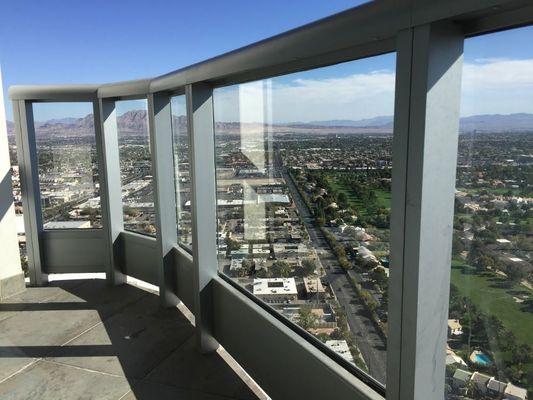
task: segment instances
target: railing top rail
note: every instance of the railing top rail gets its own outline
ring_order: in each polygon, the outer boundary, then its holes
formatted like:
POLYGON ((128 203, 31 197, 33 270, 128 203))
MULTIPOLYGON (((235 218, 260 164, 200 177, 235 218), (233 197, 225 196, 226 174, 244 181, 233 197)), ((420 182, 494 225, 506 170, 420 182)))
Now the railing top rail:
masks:
POLYGON ((103 85, 98 89, 98 98, 110 98, 112 97, 117 98, 132 97, 136 96, 145 95, 150 92, 149 91, 151 79, 141 79, 137 80, 126 81, 120 82, 103 85))
POLYGON ((96 98, 98 88, 102 85, 94 84, 62 84, 60 85, 18 85, 10 87, 8 92, 10 100, 25 100, 48 101, 70 101, 91 100, 96 98))

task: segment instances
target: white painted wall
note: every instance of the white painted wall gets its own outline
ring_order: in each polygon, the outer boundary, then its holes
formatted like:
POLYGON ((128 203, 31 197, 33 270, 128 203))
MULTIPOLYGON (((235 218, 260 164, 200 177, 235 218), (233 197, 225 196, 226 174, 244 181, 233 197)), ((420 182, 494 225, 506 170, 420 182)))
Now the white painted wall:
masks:
POLYGON ((0 69, 0 280, 21 274, 21 268, 17 234, 17 227, 13 201, 9 155, 6 120, 1 73, 0 69))

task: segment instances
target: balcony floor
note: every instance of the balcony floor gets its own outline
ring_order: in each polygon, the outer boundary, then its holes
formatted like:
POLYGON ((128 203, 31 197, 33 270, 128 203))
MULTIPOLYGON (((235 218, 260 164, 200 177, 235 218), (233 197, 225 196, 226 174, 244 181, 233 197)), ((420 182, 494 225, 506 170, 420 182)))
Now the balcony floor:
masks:
POLYGON ((157 295, 130 285, 108 288, 103 280, 54 281, 47 287, 31 288, 0 303, 0 398, 4 400, 21 399, 97 399, 101 400, 110 399, 193 399, 204 400, 237 399, 245 400, 258 398, 230 367, 219 354, 201 355, 194 348, 193 326, 178 308, 159 309, 157 295))

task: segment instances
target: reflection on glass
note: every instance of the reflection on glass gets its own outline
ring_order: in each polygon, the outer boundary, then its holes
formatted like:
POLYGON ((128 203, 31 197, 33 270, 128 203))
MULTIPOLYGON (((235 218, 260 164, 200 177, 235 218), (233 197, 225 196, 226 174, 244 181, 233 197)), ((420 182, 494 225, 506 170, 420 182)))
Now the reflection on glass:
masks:
POLYGON ((187 126, 186 107, 186 99, 185 95, 171 97, 172 121, 174 161, 175 169, 174 173, 175 177, 175 185, 177 212, 177 231, 178 243, 190 251, 192 251, 191 189, 189 141, 187 126))
POLYGON ((394 54, 292 75, 217 89, 214 95, 216 142, 216 161, 219 270, 291 321, 299 325, 354 365, 368 372, 381 382, 385 382, 388 280, 390 194, 394 81, 394 54))
POLYGON ((34 122, 38 161, 39 180, 43 217, 43 228, 48 229, 101 228, 101 220, 98 172, 96 157, 95 135, 92 103, 33 103, 34 122))
POLYGON ((533 46, 521 48, 521 54, 529 56, 526 60, 504 59, 493 44, 498 42, 513 43, 508 36, 517 34, 511 31, 467 40, 465 44, 465 62, 463 77, 462 114, 458 153, 448 329, 448 345, 446 351, 446 399, 524 399, 533 395, 533 274, 533 211, 533 115, 524 113, 532 110, 533 102, 533 46), (486 54, 479 60, 480 45, 486 54))
POLYGON ((154 199, 150 144, 147 120, 147 100, 129 100, 127 101, 116 101, 116 107, 120 164, 124 225, 125 229, 139 233, 151 235, 156 235, 154 199))

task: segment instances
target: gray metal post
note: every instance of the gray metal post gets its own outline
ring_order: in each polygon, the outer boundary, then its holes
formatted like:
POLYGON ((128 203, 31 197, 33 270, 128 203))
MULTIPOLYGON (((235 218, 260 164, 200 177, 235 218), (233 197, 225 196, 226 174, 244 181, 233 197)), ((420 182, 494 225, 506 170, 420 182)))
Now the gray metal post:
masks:
POLYGON ((17 152, 21 185, 26 241, 30 282, 31 285, 38 286, 46 285, 48 282, 47 274, 43 271, 44 266, 41 240, 42 230, 42 215, 39 182, 38 168, 32 105, 30 101, 18 100, 20 101, 13 101, 13 110, 15 122, 17 152))
POLYGON ((100 197, 102 208, 103 220, 108 222, 103 225, 107 232, 109 251, 109 256, 108 267, 106 273, 106 278, 109 285, 119 285, 125 283, 125 275, 122 273, 118 238, 123 229, 122 191, 121 186, 118 140, 118 130, 116 113, 114 100, 99 99, 99 110, 95 109, 95 126, 99 125, 99 129, 96 137, 100 139, 101 158, 100 171, 100 197))
POLYGON ((459 28, 450 23, 434 23, 413 28, 400 33, 398 43, 398 59, 394 148, 392 229, 390 323, 387 399, 438 399, 444 396, 446 325, 448 311, 453 213, 458 134, 463 45, 464 37, 459 28), (396 283, 401 282, 401 288, 396 283))
POLYGON ((216 233, 217 228, 216 211, 215 143, 214 137, 213 90, 209 85, 201 83, 186 86, 188 126, 191 146, 192 200, 193 252, 194 274, 193 282, 195 293, 195 314, 199 348, 203 352, 208 352, 216 350, 218 344, 212 335, 212 289, 210 284, 217 273, 217 266, 216 233))
POLYGON ((403 263, 405 219, 405 205, 409 124, 409 102, 404 99, 409 99, 411 81, 410 77, 412 62, 412 53, 411 48, 413 32, 410 28, 399 33, 397 41, 395 96, 394 127, 392 156, 393 160, 391 189, 392 197, 390 243, 390 260, 388 312, 387 363, 386 386, 387 398, 398 400, 400 388, 401 346, 403 274, 403 263))
POLYGON ((157 234, 156 239, 160 255, 158 259, 160 298, 161 305, 165 307, 175 306, 178 302, 175 292, 175 285, 176 279, 174 271, 172 249, 177 243, 176 208, 174 173, 172 122, 170 96, 162 93, 148 95, 148 113, 152 164, 152 168, 157 234))

